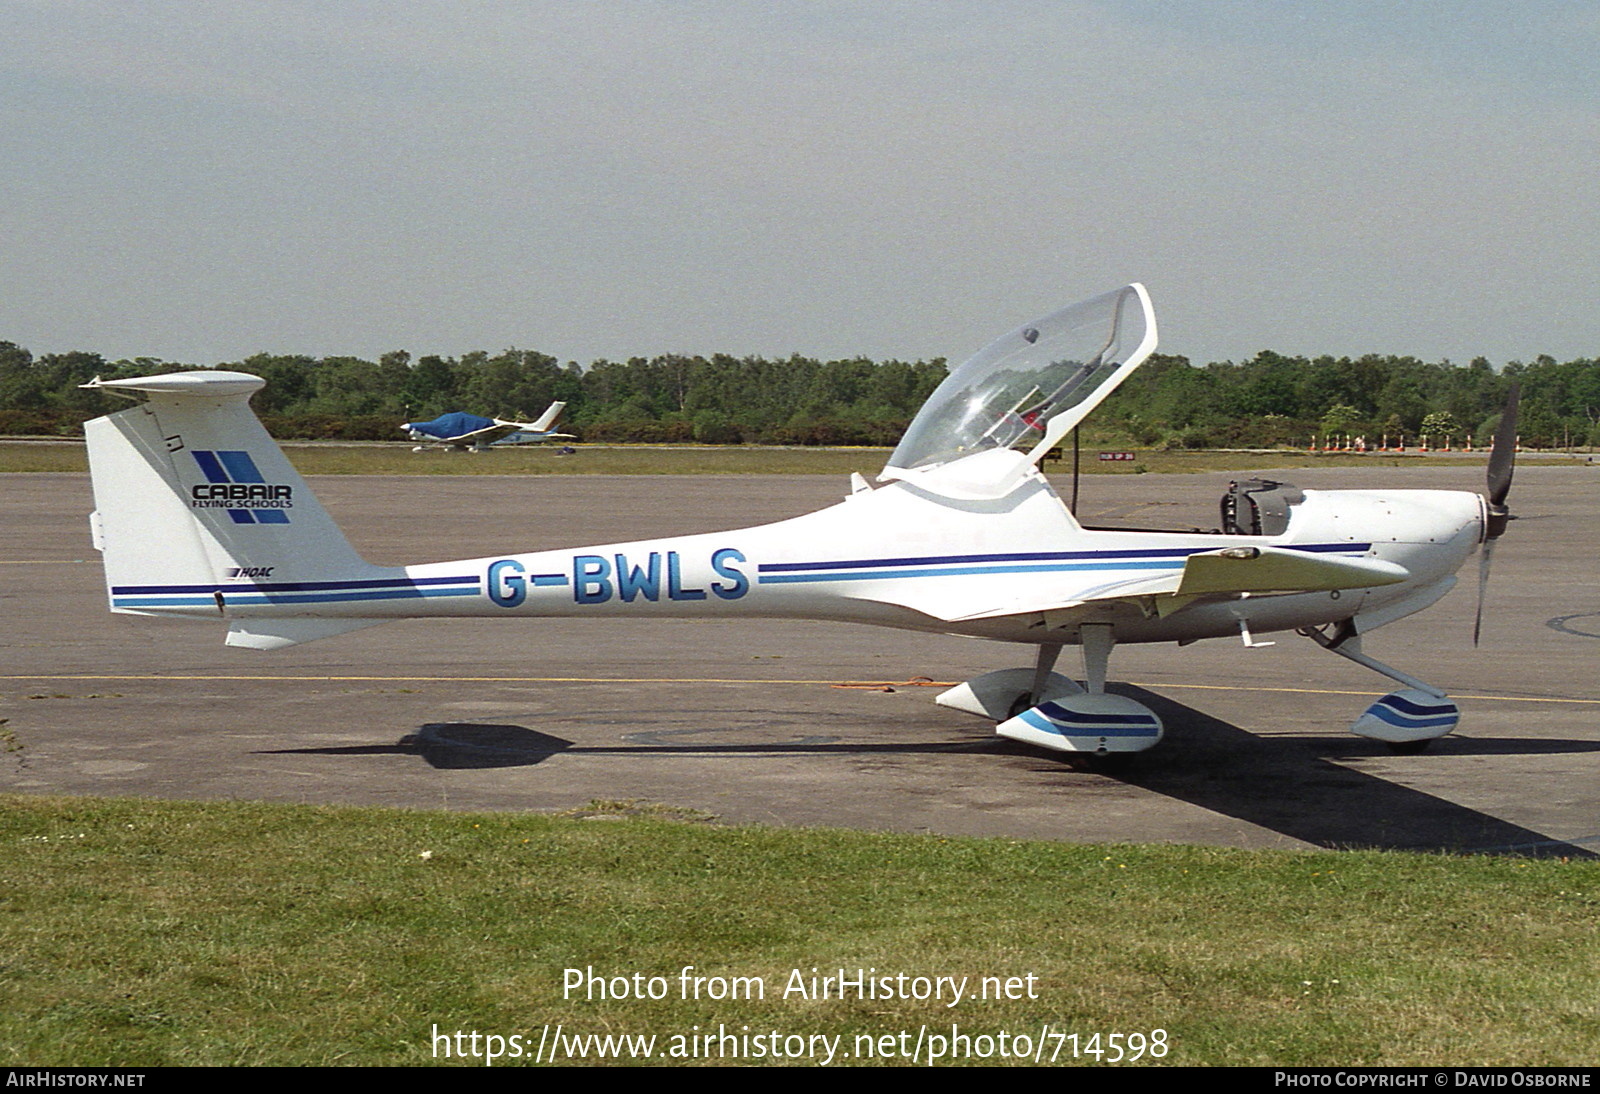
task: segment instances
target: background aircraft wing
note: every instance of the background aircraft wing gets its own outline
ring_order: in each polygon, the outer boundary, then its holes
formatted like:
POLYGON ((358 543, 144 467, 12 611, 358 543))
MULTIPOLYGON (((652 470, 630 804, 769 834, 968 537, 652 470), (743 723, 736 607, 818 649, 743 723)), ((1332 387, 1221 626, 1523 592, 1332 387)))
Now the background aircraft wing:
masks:
POLYGON ((576 440, 575 435, 543 431, 532 431, 525 425, 507 422, 499 422, 501 426, 509 427, 511 431, 491 442, 496 445, 512 445, 534 443, 549 441, 576 440))

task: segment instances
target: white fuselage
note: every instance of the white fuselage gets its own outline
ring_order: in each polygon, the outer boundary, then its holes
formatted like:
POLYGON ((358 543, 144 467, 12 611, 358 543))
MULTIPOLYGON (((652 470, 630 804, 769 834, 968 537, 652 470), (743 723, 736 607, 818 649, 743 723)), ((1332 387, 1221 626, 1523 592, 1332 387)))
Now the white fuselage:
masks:
POLYGON ((1111 623, 1118 642, 1188 641, 1240 633, 1241 623, 1256 633, 1326 624, 1400 605, 1396 618, 1436 601, 1481 538, 1482 502, 1476 494, 1439 491, 1307 491, 1282 534, 1273 536, 1091 530, 1081 527, 1040 474, 1030 469, 1001 497, 964 499, 934 493, 911 480, 860 491, 831 508, 777 523, 732 531, 375 570, 359 580, 296 582, 274 573, 222 584, 210 595, 145 592, 112 598, 121 610, 232 618, 567 617, 606 616, 819 618, 1030 643, 1072 643, 1084 622, 1111 623), (1339 558, 1383 560, 1406 568, 1408 579, 1382 587, 1199 598, 1164 613, 1135 599, 1107 599, 1106 591, 1182 569, 1188 555, 1242 545, 1267 545, 1339 558))

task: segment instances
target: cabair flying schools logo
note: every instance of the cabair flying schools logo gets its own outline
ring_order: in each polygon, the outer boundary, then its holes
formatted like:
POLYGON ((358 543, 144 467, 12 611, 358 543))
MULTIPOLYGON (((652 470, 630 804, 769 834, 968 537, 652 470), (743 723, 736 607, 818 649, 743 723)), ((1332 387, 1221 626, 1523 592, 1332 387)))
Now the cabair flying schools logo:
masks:
POLYGON ((285 511, 293 507, 291 486, 266 483, 250 455, 244 451, 190 451, 208 481, 191 487, 191 507, 196 508, 225 508, 235 524, 289 524, 291 516, 285 511))

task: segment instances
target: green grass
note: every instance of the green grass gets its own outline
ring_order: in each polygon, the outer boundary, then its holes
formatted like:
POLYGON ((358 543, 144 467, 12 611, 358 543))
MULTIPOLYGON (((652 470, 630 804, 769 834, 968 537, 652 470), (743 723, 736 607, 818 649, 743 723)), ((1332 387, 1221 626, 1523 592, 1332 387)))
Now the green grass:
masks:
MULTIPOLYGON (((414 453, 404 444, 290 444, 284 447, 298 470, 307 475, 346 474, 422 475, 485 474, 630 475, 653 474, 814 474, 847 476, 853 471, 875 476, 887 460, 890 450, 867 448, 703 447, 695 446, 580 446, 576 455, 559 457, 551 447, 527 447, 478 454, 437 451, 414 453)), ((1081 468, 1085 474, 1174 473, 1308 467, 1371 466, 1459 466, 1465 460, 1482 464, 1487 456, 1450 458, 1397 455, 1313 454, 1295 450, 1235 452, 1183 451, 1139 451, 1134 462, 1100 463, 1093 450, 1086 450, 1081 468)), ((0 472, 84 472, 88 468, 82 444, 0 441, 0 472)), ((1522 454, 1517 462, 1525 466, 1544 462, 1570 464, 1572 456, 1522 454)), ((1070 473, 1070 458, 1045 464, 1051 475, 1070 473)))
POLYGON ((455 814, 248 804, 0 797, 0 1065, 412 1064, 433 1062, 433 1028, 537 1038, 546 1022, 570 1033, 656 1034, 663 1052, 673 1034, 718 1027, 853 1038, 929 1030, 1037 1035, 1042 1025, 1080 1035, 1167 1031, 1170 1064, 1590 1064, 1599 1054, 1600 864, 1378 853, 1286 853, 1183 847, 1100 846, 717 826, 637 803, 599 804, 572 817, 455 814), (962 1002, 783 999, 790 974, 876 968, 876 975, 1037 976, 1037 999, 962 1002), (592 968, 602 976, 660 975, 672 990, 664 1001, 563 999, 563 970, 592 968), (768 998, 741 1002, 679 999, 679 970, 691 964, 701 976, 762 977, 768 998))

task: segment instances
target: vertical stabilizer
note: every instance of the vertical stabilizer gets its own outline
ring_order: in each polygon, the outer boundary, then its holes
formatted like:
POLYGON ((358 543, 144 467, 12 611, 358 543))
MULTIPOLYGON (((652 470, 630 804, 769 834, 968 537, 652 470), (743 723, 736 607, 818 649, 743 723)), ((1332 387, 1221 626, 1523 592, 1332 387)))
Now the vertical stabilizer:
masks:
MULTIPOLYGON (((294 598, 275 593, 313 583, 346 582, 390 576, 400 572, 372 566, 362 560, 248 407, 249 396, 265 382, 247 374, 215 371, 97 382, 88 386, 143 392, 146 402, 85 424, 96 509, 92 522, 96 546, 102 551, 111 610, 141 614, 233 617, 229 596, 270 608, 273 616, 312 616, 315 608, 295 609, 294 598)), ((237 627, 229 643, 270 648, 369 624, 367 620, 312 621, 302 618, 279 639, 266 634, 268 619, 237 627)))
POLYGON ((565 406, 565 402, 558 401, 551 404, 541 416, 530 425, 531 431, 547 431, 554 428, 557 420, 565 406))

